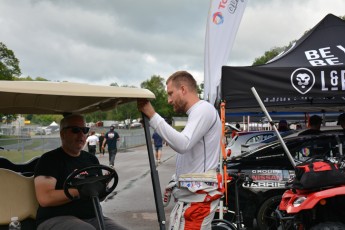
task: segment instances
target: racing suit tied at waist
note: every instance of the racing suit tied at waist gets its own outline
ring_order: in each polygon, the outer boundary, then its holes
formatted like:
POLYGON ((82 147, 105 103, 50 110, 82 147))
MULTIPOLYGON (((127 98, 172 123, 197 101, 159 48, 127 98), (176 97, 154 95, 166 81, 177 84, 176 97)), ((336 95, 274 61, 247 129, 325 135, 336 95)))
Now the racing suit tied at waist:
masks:
POLYGON ((164 206, 169 205, 164 201, 170 201, 171 194, 173 195, 178 204, 172 211, 171 216, 175 218, 170 219, 175 223, 173 229, 179 229, 180 220, 183 215, 185 205, 192 203, 210 203, 214 201, 214 205, 218 204, 217 200, 220 199, 223 194, 222 182, 218 183, 221 178, 215 170, 211 170, 205 173, 195 173, 181 174, 177 181, 172 180, 166 188, 163 200, 164 206), (166 197, 169 195, 169 198, 166 197))
POLYGON ((164 206, 167 206, 170 200, 171 193, 174 197, 177 200, 185 202, 207 202, 213 200, 211 197, 216 196, 216 200, 223 194, 224 190, 222 183, 222 179, 219 173, 216 172, 216 170, 211 170, 205 173, 195 173, 181 174, 177 182, 174 174, 172 179, 166 187, 165 192, 163 196, 163 200, 164 206), (193 195, 193 198, 188 197, 193 195), (198 197, 198 199, 195 198, 198 197))

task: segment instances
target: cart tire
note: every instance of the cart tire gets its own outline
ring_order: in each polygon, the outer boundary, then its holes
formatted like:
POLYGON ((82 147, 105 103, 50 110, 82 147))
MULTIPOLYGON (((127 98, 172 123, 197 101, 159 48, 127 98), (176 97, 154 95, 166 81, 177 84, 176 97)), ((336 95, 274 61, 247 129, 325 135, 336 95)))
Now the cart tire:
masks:
POLYGON ((323 222, 325 223, 321 223, 312 227, 310 230, 343 230, 345 229, 345 225, 343 223, 337 222, 323 222))
POLYGON ((258 227, 260 230, 264 230, 277 229, 277 220, 275 216, 275 211, 279 204, 281 200, 282 196, 280 195, 276 195, 266 200, 261 206, 258 212, 257 217, 257 223, 258 227))
POLYGON ((228 221, 221 219, 214 219, 212 222, 211 226, 212 228, 210 229, 215 230, 235 230, 237 229, 235 225, 232 223, 228 221))

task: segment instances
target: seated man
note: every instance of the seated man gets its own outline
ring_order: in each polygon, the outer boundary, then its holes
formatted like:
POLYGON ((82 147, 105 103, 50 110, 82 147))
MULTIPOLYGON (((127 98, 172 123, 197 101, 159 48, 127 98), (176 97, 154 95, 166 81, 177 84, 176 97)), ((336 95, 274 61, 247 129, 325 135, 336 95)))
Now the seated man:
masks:
MULTIPOLYGON (((69 174, 76 170, 99 163, 98 159, 93 155, 82 150, 86 142, 86 136, 89 130, 82 115, 75 114, 67 116, 61 120, 60 127, 60 135, 62 146, 56 149, 42 155, 35 169, 35 177, 34 181, 37 199, 39 203, 36 220, 38 226, 37 230, 50 229, 54 229, 58 230, 65 229, 73 229, 92 230, 97 229, 98 225, 91 199, 76 200, 72 201, 67 198, 63 190, 63 184, 69 174)), ((108 218, 104 217, 105 229, 125 229, 118 225, 108 218)), ((79 196, 78 190, 74 189, 69 189, 70 194, 75 197, 79 196)))

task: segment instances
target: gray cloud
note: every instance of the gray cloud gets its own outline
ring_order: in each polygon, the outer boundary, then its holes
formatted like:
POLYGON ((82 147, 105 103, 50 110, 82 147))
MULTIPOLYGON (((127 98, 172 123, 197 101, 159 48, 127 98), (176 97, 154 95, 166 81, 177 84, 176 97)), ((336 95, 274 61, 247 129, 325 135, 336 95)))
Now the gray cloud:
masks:
MULTIPOLYGON (((186 69, 195 75, 200 84, 203 80, 204 46, 206 23, 209 5, 209 0, 193 0, 187 1, 179 0, 169 1, 147 0, 143 1, 75 0, 33 0, 29 1, 13 0, 1 0, 0 5, 0 41, 6 44, 8 48, 13 50, 19 60, 23 75, 34 77, 40 76, 55 81, 74 81, 108 85, 114 81, 121 85, 137 85, 155 75, 165 77, 177 70, 186 69)), ((273 47, 286 45, 291 41, 300 37, 304 31, 311 28, 328 13, 343 15, 342 10, 345 5, 345 1, 335 0, 329 2, 321 0, 292 1, 274 0, 257 1, 248 0, 247 8, 244 14, 232 52, 229 58, 229 64, 236 65, 250 65, 254 59, 273 47)))

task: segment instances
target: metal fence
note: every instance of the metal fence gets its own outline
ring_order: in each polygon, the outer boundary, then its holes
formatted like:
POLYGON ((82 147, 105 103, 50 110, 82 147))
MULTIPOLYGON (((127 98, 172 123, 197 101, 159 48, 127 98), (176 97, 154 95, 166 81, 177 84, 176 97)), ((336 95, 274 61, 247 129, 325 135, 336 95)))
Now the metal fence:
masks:
MULTIPOLYGON (((57 134, 53 135, 30 136, 17 138, 0 138, 0 157, 4 157, 11 160, 12 162, 21 163, 25 162, 31 159, 36 156, 39 156, 46 152, 54 149, 61 146, 61 141, 59 136, 57 134)), ((133 132, 120 133, 120 139, 118 142, 118 151, 125 151, 130 148, 141 146, 146 144, 145 136, 143 130, 139 131, 133 132)), ((99 148, 97 146, 97 153, 99 152, 99 148)))

